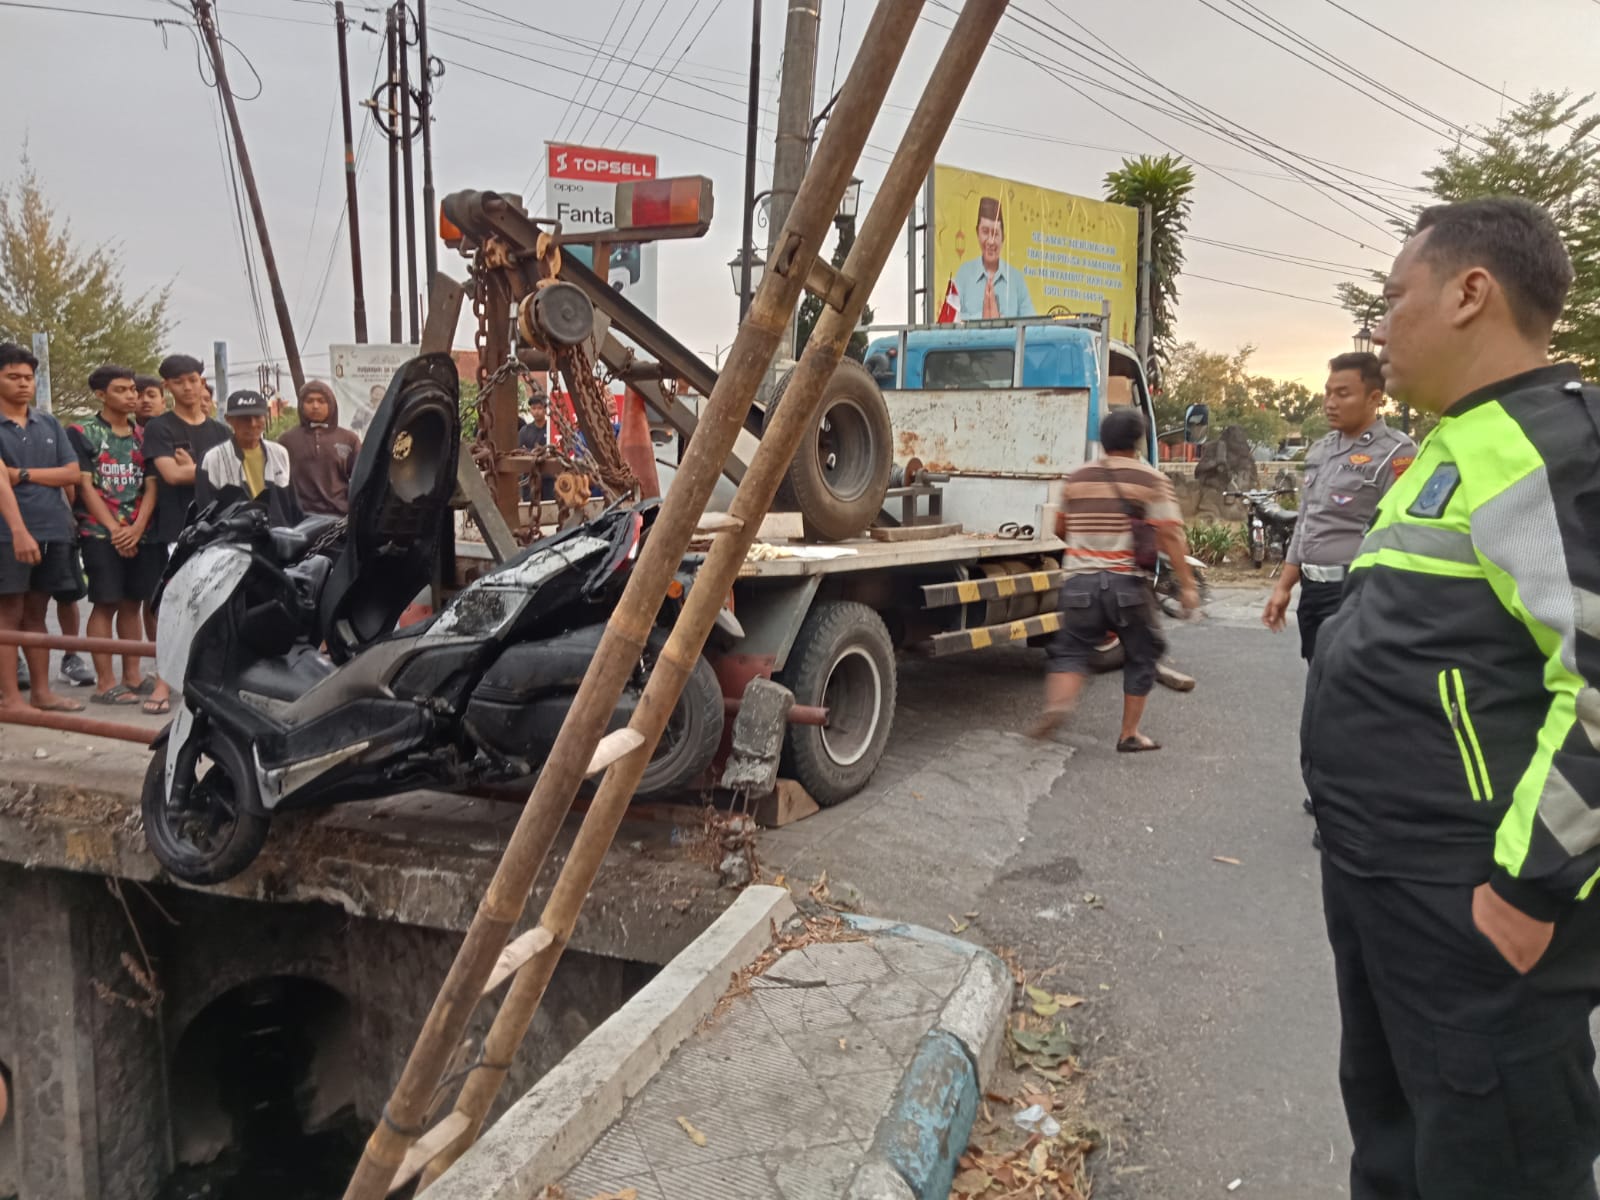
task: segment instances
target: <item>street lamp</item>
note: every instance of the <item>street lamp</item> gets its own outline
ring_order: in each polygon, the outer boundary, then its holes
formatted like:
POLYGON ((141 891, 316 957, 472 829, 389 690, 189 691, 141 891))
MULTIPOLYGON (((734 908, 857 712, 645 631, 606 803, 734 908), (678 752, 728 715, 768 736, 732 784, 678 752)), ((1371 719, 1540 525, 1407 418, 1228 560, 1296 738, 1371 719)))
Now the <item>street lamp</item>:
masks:
POLYGON ((765 263, 760 254, 750 247, 744 247, 729 262, 735 294, 740 297, 740 315, 741 321, 749 307, 750 301, 761 282, 765 263))
POLYGON ((1362 326, 1353 337, 1354 350, 1359 353, 1371 353, 1373 348, 1373 334, 1370 324, 1364 322, 1362 326))
POLYGON ((858 178, 852 177, 847 184, 841 196, 836 215, 836 221, 855 221, 859 210, 860 192, 862 181, 858 178))

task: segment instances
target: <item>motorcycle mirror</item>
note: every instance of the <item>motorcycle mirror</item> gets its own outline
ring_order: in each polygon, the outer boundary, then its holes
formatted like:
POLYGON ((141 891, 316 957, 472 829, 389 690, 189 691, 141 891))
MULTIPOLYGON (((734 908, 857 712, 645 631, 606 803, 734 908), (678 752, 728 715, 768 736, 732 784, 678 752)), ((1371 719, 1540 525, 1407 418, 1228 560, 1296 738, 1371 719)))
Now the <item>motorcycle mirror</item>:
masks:
POLYGON ((1207 441, 1209 421, 1209 406, 1203 403, 1191 404, 1186 410, 1184 422, 1185 442, 1192 444, 1200 444, 1207 441))

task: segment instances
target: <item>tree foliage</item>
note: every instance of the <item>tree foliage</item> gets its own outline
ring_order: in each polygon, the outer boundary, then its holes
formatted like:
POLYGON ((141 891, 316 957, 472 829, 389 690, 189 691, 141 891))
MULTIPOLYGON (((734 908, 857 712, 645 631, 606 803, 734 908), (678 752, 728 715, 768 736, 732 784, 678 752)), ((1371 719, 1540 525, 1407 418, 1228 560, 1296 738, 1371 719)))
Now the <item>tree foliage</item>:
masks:
POLYGON ((0 339, 30 346, 33 332, 49 333, 53 407, 63 417, 84 415, 97 407, 86 381, 92 369, 108 362, 153 373, 168 329, 168 287, 130 297, 124 286, 119 253, 111 244, 86 247, 75 242, 69 221, 58 218, 32 165, 24 157, 20 175, 11 186, 0 190, 0 339))
MULTIPOLYGON (((808 292, 799 306, 795 354, 797 359, 804 349, 824 307, 822 299, 808 292)), ((842 268, 856 237, 854 218, 842 218, 837 221, 838 236, 831 260, 833 267, 842 268)), ((862 331, 853 332, 845 351, 846 357, 863 360, 868 342, 867 335, 862 331)), ((863 309, 862 324, 870 325, 874 317, 872 308, 868 306, 863 309)))
MULTIPOLYGON (((1166 368, 1176 347, 1176 310, 1179 297, 1178 280, 1184 264, 1183 239, 1189 219, 1195 172, 1177 154, 1158 157, 1145 156, 1124 160, 1120 168, 1107 174, 1104 183, 1107 201, 1137 207, 1149 205, 1152 211, 1151 298, 1151 355, 1155 368, 1166 368)), ((1147 364, 1152 376, 1161 373, 1147 364)))
POLYGON ((1164 429, 1181 425, 1184 412, 1190 404, 1203 403, 1210 407, 1210 426, 1214 432, 1235 424, 1240 425, 1252 443, 1276 447, 1292 422, 1284 409, 1300 414, 1312 405, 1311 393, 1302 385, 1249 373, 1249 362, 1255 347, 1244 345, 1231 355, 1202 349, 1195 342, 1184 342, 1173 349, 1161 392, 1156 401, 1157 422, 1164 429))
MULTIPOLYGON (((1494 195, 1518 195, 1541 205, 1551 213, 1572 258, 1576 277, 1563 320, 1557 325, 1551 349, 1556 356, 1577 361, 1591 378, 1600 370, 1600 136, 1600 114, 1585 114, 1594 96, 1573 97, 1570 92, 1538 93, 1475 136, 1442 149, 1438 164, 1424 173, 1434 201, 1452 202, 1494 195)), ((1381 294, 1348 282, 1335 289, 1339 302, 1355 320, 1375 323, 1384 310, 1381 294)))
POLYGON ((1491 195, 1516 194, 1545 207, 1555 221, 1572 258, 1576 276, 1564 318, 1557 327, 1552 345, 1553 354, 1579 362, 1591 378, 1600 367, 1600 140, 1594 136, 1600 125, 1600 114, 1584 114, 1594 95, 1573 99, 1570 92, 1538 93, 1485 130, 1481 141, 1465 142, 1442 151, 1440 163, 1425 173, 1433 193, 1440 201, 1456 201, 1491 195))

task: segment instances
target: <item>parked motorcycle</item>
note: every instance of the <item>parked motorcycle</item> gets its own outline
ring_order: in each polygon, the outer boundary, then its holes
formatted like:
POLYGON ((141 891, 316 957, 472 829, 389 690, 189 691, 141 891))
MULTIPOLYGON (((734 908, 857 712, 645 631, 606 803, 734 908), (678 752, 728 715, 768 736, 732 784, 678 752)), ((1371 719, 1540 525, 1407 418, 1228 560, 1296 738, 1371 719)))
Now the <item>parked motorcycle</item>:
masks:
MULTIPOLYGON (((162 584, 157 663, 173 690, 173 719, 158 738, 141 797, 147 842, 168 873, 191 883, 218 883, 241 872, 263 848, 272 814, 426 788, 453 790, 528 777, 539 768, 552 745, 657 511, 655 502, 621 507, 535 544, 461 590, 431 620, 396 630, 401 611, 432 581, 441 552, 453 550, 452 497, 459 440, 456 368, 447 354, 417 357, 398 372, 366 435, 351 481, 349 514, 342 522, 316 517, 292 529, 269 529, 265 513, 238 492, 220 498, 181 538, 162 584)), ((716 676, 700 659, 639 788, 641 794, 684 786, 708 768, 723 735, 723 704, 716 676)), ((664 609, 610 725, 627 724, 682 595, 664 609)), ((678 575, 683 591, 693 586, 692 568, 678 575)))
POLYGON ((1258 489, 1254 490, 1223 492, 1224 497, 1238 499, 1244 503, 1247 512, 1246 529, 1247 546, 1252 565, 1259 570, 1270 556, 1282 562, 1286 556, 1298 516, 1297 510, 1286 509, 1277 503, 1277 497, 1295 495, 1293 489, 1258 489))

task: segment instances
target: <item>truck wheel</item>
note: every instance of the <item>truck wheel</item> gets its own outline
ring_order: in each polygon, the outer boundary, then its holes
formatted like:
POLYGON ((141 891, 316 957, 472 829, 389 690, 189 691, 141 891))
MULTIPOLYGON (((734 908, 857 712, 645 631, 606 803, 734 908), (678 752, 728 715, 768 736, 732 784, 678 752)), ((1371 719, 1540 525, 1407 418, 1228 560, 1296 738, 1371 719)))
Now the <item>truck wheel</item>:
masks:
POLYGON ((1088 656, 1088 667, 1096 673, 1106 673, 1122 668, 1125 661, 1125 650, 1120 640, 1113 637, 1093 649, 1088 656))
MULTIPOLYGON (((802 440, 779 491, 777 507, 801 512, 808 537, 836 541, 858 536, 875 520, 883 505, 893 465, 892 430, 887 406, 876 382, 862 364, 848 359, 841 361, 826 386, 814 433, 802 440)), ((782 380, 766 409, 763 429, 770 425, 793 374, 782 380)))
POLYGON ((797 704, 826 707, 829 711, 828 723, 823 727, 791 725, 786 735, 783 765, 785 773, 799 781, 820 806, 831 806, 854 795, 867 783, 880 761, 892 727, 897 686, 893 646, 885 624, 874 610, 860 603, 835 601, 816 605, 803 622, 779 680, 793 692, 797 704))
POLYGON ((634 795, 644 798, 690 788, 711 764, 722 740, 725 719, 721 686, 709 662, 703 656, 698 659, 687 681, 659 742, 656 751, 642 774, 634 795))

